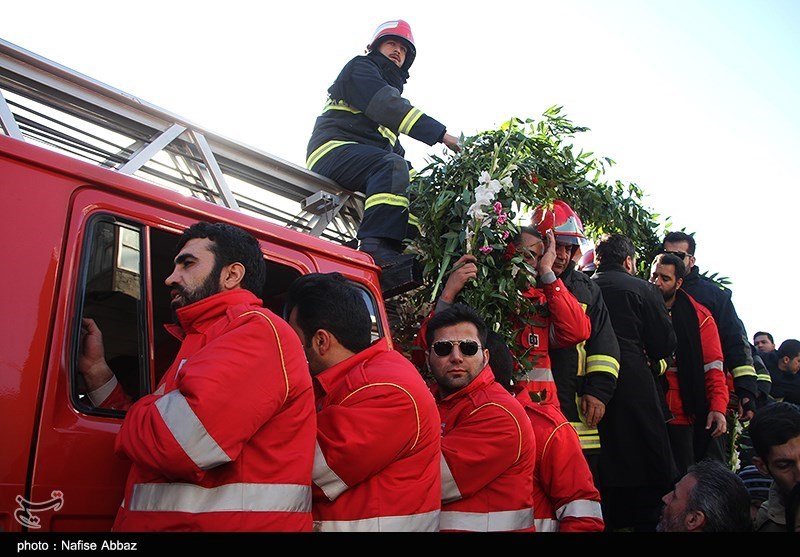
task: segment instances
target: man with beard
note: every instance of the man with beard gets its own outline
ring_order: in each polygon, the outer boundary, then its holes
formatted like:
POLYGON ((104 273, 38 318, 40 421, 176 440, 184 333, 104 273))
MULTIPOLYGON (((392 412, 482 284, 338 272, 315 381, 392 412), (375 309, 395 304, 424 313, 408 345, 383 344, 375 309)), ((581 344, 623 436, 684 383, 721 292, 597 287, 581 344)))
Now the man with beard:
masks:
POLYGON ((124 497, 112 530, 118 531, 311 531, 311 480, 316 430, 316 418, 312 386, 302 345, 288 324, 263 306, 259 296, 265 282, 265 264, 258 241, 246 231, 228 224, 199 222, 185 230, 178 243, 174 270, 166 280, 176 324, 166 328, 182 342, 177 356, 154 392, 131 404, 105 360, 101 331, 91 319, 85 319, 78 367, 86 380, 90 400, 99 407, 128 409, 116 439, 115 452, 132 462, 124 497))
POLYGON ((664 384, 666 400, 673 419, 667 423, 674 457, 680 474, 685 474, 691 465, 707 457, 721 462, 725 462, 725 451, 721 436, 727 432, 726 410, 729 396, 722 361, 723 355, 715 321, 709 310, 698 303, 681 288, 686 268, 681 259, 671 254, 659 254, 652 263, 650 280, 661 292, 671 317, 677 340, 675 356, 667 359, 664 384))
POLYGON ((399 135, 404 134, 429 145, 442 143, 455 152, 460 151, 457 138, 447 133, 444 125, 421 111, 401 96, 417 53, 409 24, 403 20, 386 21, 378 27, 367 47, 367 54, 355 57, 348 62, 328 90, 328 100, 321 115, 317 119, 307 147, 306 168, 331 179, 347 190, 365 193, 366 197, 364 214, 357 235, 360 250, 370 254, 377 265, 386 268, 414 259, 411 254, 400 256, 404 248, 403 241, 416 235, 415 220, 409 212, 409 202, 406 191, 410 182, 410 164, 404 158, 405 152, 399 141, 399 135))

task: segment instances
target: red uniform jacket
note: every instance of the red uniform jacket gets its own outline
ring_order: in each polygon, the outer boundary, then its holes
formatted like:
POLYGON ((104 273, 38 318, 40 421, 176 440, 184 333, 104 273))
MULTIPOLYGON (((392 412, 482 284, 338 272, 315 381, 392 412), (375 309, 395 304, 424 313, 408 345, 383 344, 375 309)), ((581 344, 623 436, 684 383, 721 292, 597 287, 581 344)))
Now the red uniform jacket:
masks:
POLYGON ((548 315, 534 317, 529 324, 520 324, 521 329, 517 341, 523 347, 530 350, 528 354, 532 364, 531 370, 526 373, 523 380, 527 381, 529 391, 537 393, 541 401, 560 407, 550 361, 549 349, 574 345, 587 340, 591 334, 591 321, 575 297, 564 285, 560 279, 538 287, 532 287, 521 294, 539 305, 547 305, 548 315))
POLYGON ((316 429, 313 391, 305 354, 298 338, 287 323, 270 311, 249 291, 241 289, 219 293, 179 309, 181 349, 154 393, 141 398, 130 407, 116 440, 116 453, 132 461, 123 502, 112 529, 119 531, 312 531, 311 498, 311 477, 316 429))
POLYGON ((433 396, 415 367, 397 351, 389 349, 386 340, 382 339, 369 348, 316 375, 314 381, 318 410, 317 453, 314 460, 313 512, 315 531, 438 531, 441 504, 440 436, 439 417, 433 396))
POLYGON ((578 435, 568 420, 554 404, 542 404, 532 400, 525 384, 516 384, 515 391, 517 398, 524 407, 533 429, 536 440, 536 462, 533 475, 534 518, 537 532, 604 532, 600 494, 594 483, 592 474, 584 457, 578 435))
MULTIPOLYGON (((723 354, 717 327, 711 312, 687 294, 688 298, 694 307, 698 318, 700 338, 703 354, 705 387, 709 410, 726 413, 729 397, 729 390, 725 373, 723 369, 723 354)), ((694 417, 686 414, 681 400, 677 368, 674 364, 666 369, 668 388, 666 396, 668 406, 674 417, 670 423, 676 425, 687 425, 694 422, 694 417)))
POLYGON ((535 439, 530 423, 521 404, 496 381, 488 364, 468 386, 444 398, 439 397, 437 385, 432 385, 441 417, 442 447, 442 507, 440 525, 441 531, 534 531, 532 481, 536 452, 535 439))

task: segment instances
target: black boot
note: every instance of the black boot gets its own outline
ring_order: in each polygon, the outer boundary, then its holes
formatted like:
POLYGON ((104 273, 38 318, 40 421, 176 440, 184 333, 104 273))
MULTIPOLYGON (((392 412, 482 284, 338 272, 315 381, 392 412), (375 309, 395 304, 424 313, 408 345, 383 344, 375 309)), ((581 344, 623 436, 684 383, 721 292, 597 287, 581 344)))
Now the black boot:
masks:
POLYGON ((401 243, 392 240, 381 238, 365 238, 360 241, 358 250, 370 254, 376 264, 382 268, 386 268, 391 267, 409 256, 403 256, 402 253, 403 248, 401 243))

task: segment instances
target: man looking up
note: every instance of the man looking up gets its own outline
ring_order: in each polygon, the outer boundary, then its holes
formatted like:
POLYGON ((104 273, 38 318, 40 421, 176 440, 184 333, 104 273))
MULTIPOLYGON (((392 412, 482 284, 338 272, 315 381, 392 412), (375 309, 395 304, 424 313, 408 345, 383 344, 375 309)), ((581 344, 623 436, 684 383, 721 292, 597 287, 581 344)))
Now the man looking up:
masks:
POLYGON ((708 457, 721 462, 725 462, 725 450, 720 438, 727 430, 726 412, 729 394, 722 365, 722 352, 716 325, 708 309, 699 304, 681 288, 685 268, 681 259, 671 254, 659 254, 651 266, 651 281, 660 290, 670 314, 677 341, 675 358, 667 358, 665 395, 669 409, 674 417, 668 423, 671 444, 679 474, 686 474, 689 466, 708 457))
POLYGON ((735 393, 739 400, 739 419, 743 422, 748 421, 754 414, 756 397, 758 392, 757 377, 752 358, 752 354, 745 328, 737 314, 731 298, 731 291, 701 276, 696 263, 695 252, 696 244, 693 236, 682 232, 669 232, 663 240, 663 252, 678 256, 683 262, 687 271, 681 287, 699 303, 710 310, 716 322, 724 355, 724 366, 732 378, 735 393))

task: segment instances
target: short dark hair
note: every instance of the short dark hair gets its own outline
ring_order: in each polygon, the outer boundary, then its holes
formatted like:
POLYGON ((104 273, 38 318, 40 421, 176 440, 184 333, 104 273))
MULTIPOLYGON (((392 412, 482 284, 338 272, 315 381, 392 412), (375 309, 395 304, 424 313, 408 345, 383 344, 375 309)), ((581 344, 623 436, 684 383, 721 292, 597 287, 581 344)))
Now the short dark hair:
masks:
POLYGON ((756 410, 754 417, 750 421, 748 428, 754 452, 766 463, 772 447, 785 444, 790 440, 800 435, 800 408, 788 402, 774 402, 756 410))
POLYGON ((607 233, 602 235, 595 247, 595 257, 599 265, 605 264, 623 264, 627 257, 635 258, 636 251, 632 241, 629 237, 619 233, 607 233))
POLYGON ((777 356, 780 358, 787 357, 791 359, 795 358, 800 352, 800 341, 796 339, 787 339, 782 342, 777 350, 777 356))
POLYGON ((684 242, 688 242, 688 249, 689 255, 694 255, 696 250, 696 243, 693 235, 688 234, 684 232, 673 231, 666 234, 662 243, 662 247, 668 242, 673 243, 684 242))
POLYGON ((199 238, 207 238, 212 242, 210 248, 215 257, 215 264, 212 272, 218 275, 224 267, 233 263, 241 263, 246 270, 241 284, 242 288, 248 290, 258 297, 262 295, 266 279, 266 264, 258 240, 246 230, 227 223, 212 223, 201 221, 193 224, 182 233, 177 244, 176 251, 179 252, 189 240, 199 238))
POLYGON ((537 238, 543 240, 542 234, 539 231, 539 230, 532 226, 524 226, 519 229, 516 235, 512 239, 512 244, 517 247, 519 247, 522 241, 522 234, 528 234, 537 238))
POLYGON ((755 342, 756 337, 761 336, 766 336, 769 340, 770 342, 774 344, 774 339, 772 334, 768 332, 764 331, 757 331, 753 336, 753 341, 755 342))
POLYGON ((472 323, 477 329, 479 341, 482 347, 486 348, 488 329, 486 323, 474 309, 462 303, 457 303, 440 312, 435 313, 432 318, 428 321, 425 334, 425 339, 427 346, 432 346, 435 331, 441 328, 459 324, 466 322, 472 323))
POLYGON ((686 269, 683 260, 674 254, 667 253, 657 254, 653 262, 654 263, 659 263, 663 265, 672 265, 675 269, 675 279, 682 279, 685 277, 686 269))
POLYGON ((511 391, 514 366, 514 361, 512 353, 503 335, 495 331, 489 330, 487 336, 485 348, 489 349, 489 364, 493 372, 496 382, 503 386, 507 390, 511 391))
POLYGON ((702 511, 705 517, 703 532, 743 532, 752 531, 753 525, 750 510, 750 496, 742 479, 734 472, 717 460, 706 459, 689 466, 687 473, 692 475, 696 480, 696 484, 689 494, 686 506, 686 511, 702 511))
POLYGON ((310 342, 316 331, 323 329, 328 331, 347 349, 357 354, 370 346, 372 325, 369 309, 361 291, 338 272, 331 273, 312 273, 296 278, 290 286, 284 308, 284 318, 288 320, 293 310, 297 308, 296 321, 306 339, 306 343, 310 342))

